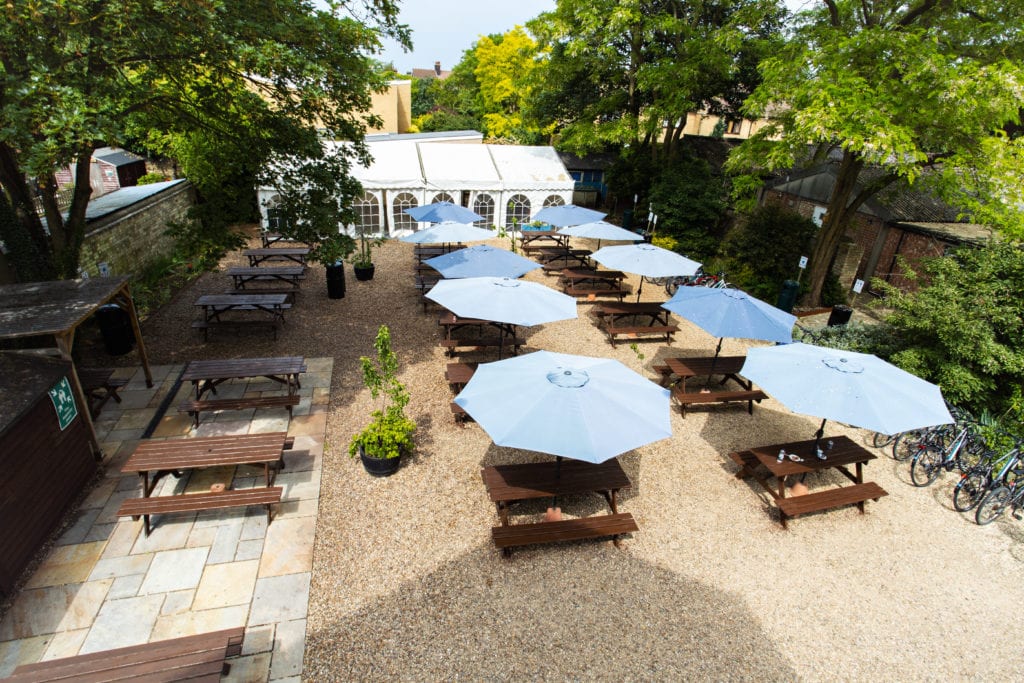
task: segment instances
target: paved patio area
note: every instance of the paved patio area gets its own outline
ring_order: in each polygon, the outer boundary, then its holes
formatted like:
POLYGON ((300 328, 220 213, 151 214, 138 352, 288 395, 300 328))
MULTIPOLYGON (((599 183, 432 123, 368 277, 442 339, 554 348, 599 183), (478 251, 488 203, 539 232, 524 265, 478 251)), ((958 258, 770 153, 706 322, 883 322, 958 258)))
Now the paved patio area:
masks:
MULTIPOLYGON (((231 660, 232 672, 224 681, 297 681, 301 678, 327 408, 333 362, 332 358, 307 359, 308 372, 302 375, 301 401, 290 420, 285 409, 234 411, 204 414, 202 424, 195 430, 188 415, 177 413, 177 405, 191 392, 191 384, 176 385, 183 365, 153 366, 154 388, 146 388, 141 368, 120 368, 115 376, 130 380, 121 392, 123 403, 108 402, 95 424, 106 456, 100 478, 75 511, 72 521, 49 550, 0 622, 0 676, 9 675, 18 664, 87 653, 237 626, 247 627, 242 656, 231 660), (142 493, 138 476, 121 474, 121 465, 134 450, 169 392, 177 393, 151 435, 155 439, 286 431, 296 439, 274 484, 284 487, 283 498, 269 527, 263 507, 154 517, 155 527, 148 538, 142 534, 142 522, 114 516, 122 500, 142 493)), ((215 482, 249 486, 264 473, 256 467, 205 469, 179 479, 169 476, 162 479, 154 495, 207 490, 215 482)), ((267 380, 226 383, 217 389, 220 397, 279 393, 279 385, 267 380)))

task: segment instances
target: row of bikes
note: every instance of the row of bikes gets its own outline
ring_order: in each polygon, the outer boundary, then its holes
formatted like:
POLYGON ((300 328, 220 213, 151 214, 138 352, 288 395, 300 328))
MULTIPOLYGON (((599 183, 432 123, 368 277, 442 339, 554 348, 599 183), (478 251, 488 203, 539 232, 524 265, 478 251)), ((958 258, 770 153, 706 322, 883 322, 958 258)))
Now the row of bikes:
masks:
POLYGON ((875 434, 874 445, 879 448, 891 446, 892 456, 899 461, 910 461, 910 479, 915 486, 923 487, 932 484, 945 472, 956 472, 959 477, 953 492, 953 507, 960 512, 974 512, 975 522, 980 525, 990 524, 1009 510, 1014 519, 1021 519, 1021 510, 1024 506, 1024 461, 1022 457, 1023 440, 986 429, 963 410, 951 408, 955 423, 902 433, 891 437, 875 434))

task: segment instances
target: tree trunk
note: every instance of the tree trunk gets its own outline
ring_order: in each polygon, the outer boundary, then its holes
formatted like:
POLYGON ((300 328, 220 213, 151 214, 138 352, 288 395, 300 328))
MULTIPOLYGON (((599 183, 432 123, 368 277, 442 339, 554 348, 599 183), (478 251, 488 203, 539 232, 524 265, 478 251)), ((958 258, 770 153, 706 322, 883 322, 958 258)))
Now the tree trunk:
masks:
POLYGON ((4 216, 0 218, 0 236, 10 251, 10 258, 19 281, 26 282, 51 280, 57 276, 49 241, 35 207, 32 194, 25 176, 20 170, 15 152, 6 144, 0 142, 0 185, 5 193, 3 200, 5 205, 4 216))
POLYGON ((822 290, 848 223, 860 202, 850 202, 856 188, 860 172, 864 164, 861 156, 845 151, 824 217, 822 226, 817 236, 810 260, 809 292, 806 302, 812 306, 820 303, 822 290))

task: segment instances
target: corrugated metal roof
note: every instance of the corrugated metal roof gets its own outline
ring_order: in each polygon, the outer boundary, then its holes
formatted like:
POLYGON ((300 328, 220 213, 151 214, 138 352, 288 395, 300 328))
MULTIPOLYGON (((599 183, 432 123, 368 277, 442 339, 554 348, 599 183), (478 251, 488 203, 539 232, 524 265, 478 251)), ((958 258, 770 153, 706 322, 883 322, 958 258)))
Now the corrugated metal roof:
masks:
POLYGON ((116 167, 146 161, 143 157, 139 156, 120 148, 113 148, 106 147, 97 149, 93 153, 93 158, 112 165, 116 167))
POLYGON ((898 227, 935 236, 948 242, 960 243, 981 244, 991 241, 997 237, 996 233, 990 228, 984 225, 972 223, 924 222, 914 222, 902 221, 894 224, 898 227))
POLYGON ((161 192, 175 185, 187 182, 184 178, 168 181, 138 186, 124 187, 89 202, 86 211, 86 220, 90 222, 129 206, 161 192))

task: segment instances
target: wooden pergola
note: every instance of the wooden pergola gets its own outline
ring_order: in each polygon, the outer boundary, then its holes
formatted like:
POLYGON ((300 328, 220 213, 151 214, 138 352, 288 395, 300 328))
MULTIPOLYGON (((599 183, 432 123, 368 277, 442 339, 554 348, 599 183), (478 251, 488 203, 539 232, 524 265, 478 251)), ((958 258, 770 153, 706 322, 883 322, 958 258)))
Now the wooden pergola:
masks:
POLYGON ((26 283, 0 286, 0 339, 14 339, 36 337, 52 337, 61 356, 72 363, 72 378, 73 390, 82 408, 83 418, 87 426, 94 451, 98 459, 102 457, 102 452, 88 408, 89 404, 73 364, 72 351, 77 328, 101 306, 111 303, 118 304, 129 313, 148 387, 154 386, 135 306, 130 293, 128 276, 112 277, 26 283))

